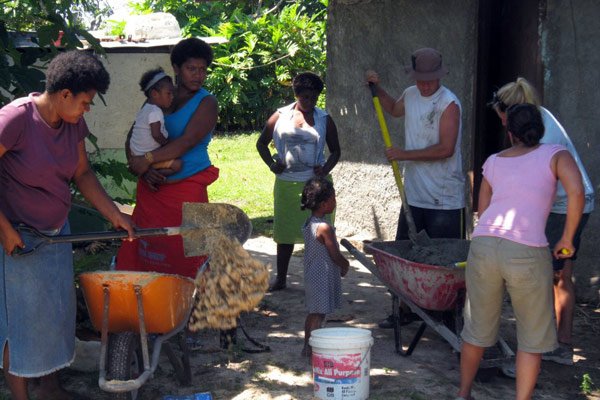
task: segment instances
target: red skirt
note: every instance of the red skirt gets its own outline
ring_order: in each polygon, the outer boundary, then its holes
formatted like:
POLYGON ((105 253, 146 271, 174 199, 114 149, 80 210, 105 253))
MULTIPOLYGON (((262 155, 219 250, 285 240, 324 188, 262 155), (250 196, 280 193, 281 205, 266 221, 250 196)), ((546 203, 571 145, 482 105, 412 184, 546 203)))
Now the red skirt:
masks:
MULTIPOLYGON (((152 192, 145 181, 139 179, 137 185, 136 205, 132 215, 132 219, 137 228, 179 227, 182 223, 182 207, 184 202, 208 202, 207 187, 217 179, 219 175, 218 167, 211 166, 190 177, 174 183, 162 184, 157 192, 152 192)), ((177 235, 140 238, 130 242, 124 241, 117 255, 116 264, 116 270, 149 271, 181 275, 194 278, 198 268, 206 260, 206 256, 184 257, 183 237, 177 235)))

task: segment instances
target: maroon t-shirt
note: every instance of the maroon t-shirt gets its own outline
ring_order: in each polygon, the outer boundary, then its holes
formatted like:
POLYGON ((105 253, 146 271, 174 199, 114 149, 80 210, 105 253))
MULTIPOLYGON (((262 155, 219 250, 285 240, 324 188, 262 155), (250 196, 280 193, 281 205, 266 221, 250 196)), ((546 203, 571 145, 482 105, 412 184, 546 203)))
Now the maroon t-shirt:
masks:
POLYGON ((42 119, 33 100, 40 93, 32 93, 28 97, 18 99, 0 109, 0 143, 8 150, 0 159, 0 209, 12 223, 24 223, 40 230, 58 229, 63 226, 67 218, 71 203, 69 183, 75 172, 78 162, 78 144, 90 133, 83 117, 75 124, 63 122, 59 128, 52 128, 42 119))

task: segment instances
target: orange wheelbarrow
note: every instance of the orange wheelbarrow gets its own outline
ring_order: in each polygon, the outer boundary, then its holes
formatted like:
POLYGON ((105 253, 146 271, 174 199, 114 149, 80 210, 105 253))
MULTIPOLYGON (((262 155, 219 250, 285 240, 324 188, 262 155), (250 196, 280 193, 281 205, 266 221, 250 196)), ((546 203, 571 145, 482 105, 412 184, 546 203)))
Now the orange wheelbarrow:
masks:
MULTIPOLYGON (((182 350, 183 355, 180 359, 175 353, 167 340, 183 331, 190 317, 194 301, 196 288, 193 280, 183 276, 153 272, 121 271, 99 271, 80 274, 80 282, 93 326, 97 330, 101 332, 101 347, 99 367, 99 387, 103 390, 114 393, 115 399, 136 399, 138 389, 152 376, 158 364, 161 347, 163 346, 181 384, 186 385, 191 382, 191 372, 185 335, 179 335, 179 345, 182 350), (152 356, 150 357, 150 341, 152 346, 152 356)), ((207 260, 200 268, 199 273, 203 272, 209 264, 207 260)))

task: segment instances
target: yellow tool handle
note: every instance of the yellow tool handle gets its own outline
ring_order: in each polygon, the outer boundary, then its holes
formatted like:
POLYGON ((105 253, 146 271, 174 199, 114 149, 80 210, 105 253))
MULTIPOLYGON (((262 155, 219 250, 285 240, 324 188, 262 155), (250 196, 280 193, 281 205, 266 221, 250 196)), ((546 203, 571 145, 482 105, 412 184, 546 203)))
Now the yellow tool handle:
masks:
MULTIPOLYGON (((386 149, 390 149, 392 145, 389 133, 385 119, 383 114, 381 105, 378 97, 373 97, 373 101, 379 123, 382 132, 382 136, 386 149)), ((398 163, 396 160, 392 160, 391 163, 395 179, 401 195, 403 203, 404 201, 404 187, 398 163)))
MULTIPOLYGON (((406 200, 405 192, 401 174, 397 160, 392 160, 391 165, 396 183, 405 213, 406 220, 408 225, 408 230, 409 236, 414 243, 417 236, 416 226, 412 217, 412 213, 406 200)), ((388 149, 392 147, 389 131, 384 116, 380 101, 376 93, 376 89, 374 83, 368 83, 372 94, 372 98, 377 117, 386 149, 388 149)))

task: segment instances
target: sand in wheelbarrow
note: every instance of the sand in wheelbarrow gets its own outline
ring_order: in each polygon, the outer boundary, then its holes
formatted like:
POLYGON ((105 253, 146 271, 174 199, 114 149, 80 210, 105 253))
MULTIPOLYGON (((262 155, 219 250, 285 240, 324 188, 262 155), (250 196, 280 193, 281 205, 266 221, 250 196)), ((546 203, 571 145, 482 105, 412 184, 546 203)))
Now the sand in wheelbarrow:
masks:
POLYGON ((431 239, 431 243, 427 246, 417 245, 408 240, 404 240, 393 242, 389 242, 377 247, 389 253, 410 261, 429 265, 453 267, 455 263, 466 261, 470 242, 471 241, 459 239, 431 239))

